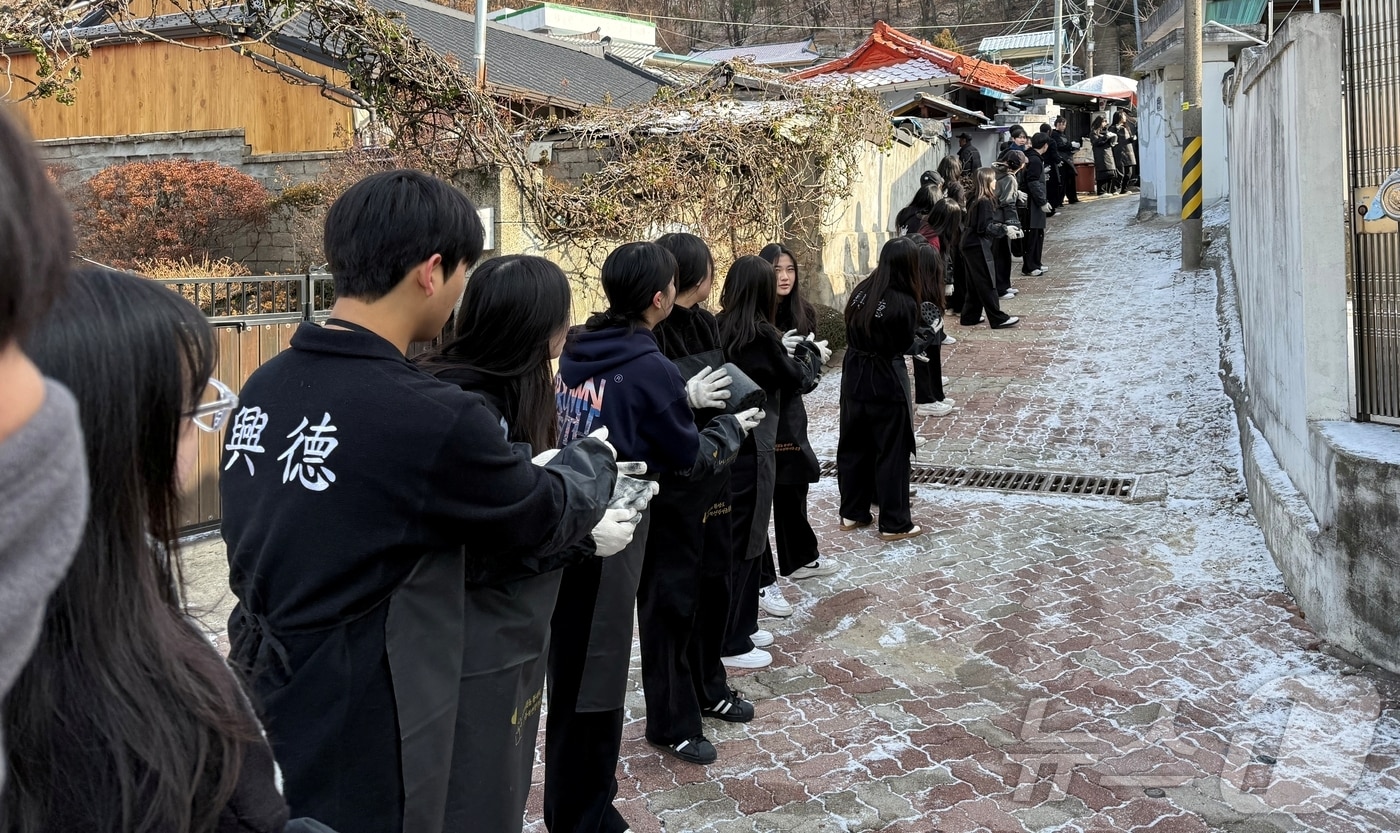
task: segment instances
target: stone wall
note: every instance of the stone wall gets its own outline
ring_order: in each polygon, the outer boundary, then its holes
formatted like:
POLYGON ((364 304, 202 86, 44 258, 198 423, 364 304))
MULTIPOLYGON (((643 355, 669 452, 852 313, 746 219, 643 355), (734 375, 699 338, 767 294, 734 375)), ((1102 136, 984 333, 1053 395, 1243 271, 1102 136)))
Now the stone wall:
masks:
MULTIPOLYGON (((132 162, 177 159, 216 162, 234 167, 257 180, 274 193, 285 186, 317 178, 338 152, 320 152, 253 155, 241 129, 200 131, 44 140, 37 142, 39 153, 46 163, 59 167, 74 181, 82 181, 110 166, 132 162)), ((268 227, 233 242, 225 252, 216 253, 241 262, 255 274, 278 274, 304 271, 304 254, 298 253, 286 216, 274 215, 268 227)))
POLYGON ((1225 385, 1237 403, 1249 493, 1272 554, 1305 614, 1323 637, 1363 660, 1400 672, 1400 431, 1390 427, 1350 422, 1350 372, 1348 364, 1347 273, 1343 147, 1336 137, 1345 120, 1341 89, 1342 21, 1325 13, 1289 19, 1270 45, 1244 53, 1232 91, 1230 175, 1235 195, 1230 216, 1230 267, 1222 271, 1222 310, 1227 333, 1239 349, 1225 353, 1225 385), (1310 148, 1308 164, 1280 164, 1278 154, 1259 150, 1274 147, 1284 135, 1291 146, 1310 148))

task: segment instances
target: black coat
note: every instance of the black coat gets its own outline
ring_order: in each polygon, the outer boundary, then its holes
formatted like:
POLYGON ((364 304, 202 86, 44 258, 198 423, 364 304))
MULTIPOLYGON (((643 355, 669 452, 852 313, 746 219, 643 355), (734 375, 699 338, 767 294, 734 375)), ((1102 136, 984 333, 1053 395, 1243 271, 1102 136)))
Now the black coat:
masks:
POLYGON ((962 164, 962 170, 965 175, 969 176, 982 166, 980 152, 971 143, 959 149, 957 155, 962 164))
POLYGON ((1050 140, 1042 157, 1043 162, 1047 168, 1057 168, 1062 160, 1060 152, 1051 134, 1046 134, 1050 140))
POLYGON ((1097 174, 1102 175, 1110 175, 1117 172, 1116 157, 1114 146, 1119 139, 1115 134, 1104 130, 1093 134, 1091 138, 1097 174))
POLYGON ((408 362, 391 343, 367 331, 341 331, 305 324, 293 336, 290 347, 250 376, 225 439, 228 458, 221 474, 223 532, 230 558, 230 584, 239 601, 229 619, 230 661, 246 672, 282 770, 291 815, 316 817, 342 833, 431 832, 443 830, 463 669, 467 565, 482 576, 515 571, 522 560, 557 552, 583 539, 603 515, 616 474, 610 453, 594 440, 572 445, 548 468, 533 465, 529 446, 507 443, 499 418, 481 397, 434 378, 408 362))
POLYGON ((1133 147, 1134 134, 1129 125, 1125 124, 1116 128, 1112 132, 1117 136, 1118 142, 1114 147, 1115 162, 1121 172, 1137 164, 1136 154, 1133 147))
POLYGON ((1073 145, 1073 142, 1063 131, 1053 130, 1050 135, 1051 139, 1051 147, 1053 147, 1057 158, 1061 163, 1070 162, 1072 163, 1076 150, 1073 145))
POLYGON ((1046 227, 1046 217, 1041 207, 1048 203, 1047 189, 1048 173, 1041 155, 1033 151, 1028 156, 1027 164, 1020 173, 1022 188, 1028 195, 1027 216, 1024 226, 1029 229, 1042 229, 1046 227))
MULTIPOLYGON (((820 477, 820 468, 808 436, 808 416, 802 394, 787 396, 781 404, 775 450, 776 470, 776 482, 782 484, 796 484, 816 482, 820 477)), ((798 326, 791 318, 788 304, 780 303, 776 322, 778 330, 785 332, 798 326)), ((922 228, 929 228, 925 222, 922 228)))

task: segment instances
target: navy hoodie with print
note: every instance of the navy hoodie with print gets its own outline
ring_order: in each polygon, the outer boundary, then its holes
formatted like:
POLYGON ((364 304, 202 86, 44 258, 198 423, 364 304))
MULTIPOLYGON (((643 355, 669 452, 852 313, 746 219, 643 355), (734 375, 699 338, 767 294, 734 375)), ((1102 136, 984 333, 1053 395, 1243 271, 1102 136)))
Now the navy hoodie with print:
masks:
POLYGON ((699 436, 685 390, 685 383, 675 365, 662 354, 653 333, 645 327, 611 327, 592 331, 577 329, 571 334, 561 357, 555 383, 561 445, 605 426, 609 429, 608 441, 617 449, 619 460, 646 462, 651 475, 691 469, 699 449, 699 436))

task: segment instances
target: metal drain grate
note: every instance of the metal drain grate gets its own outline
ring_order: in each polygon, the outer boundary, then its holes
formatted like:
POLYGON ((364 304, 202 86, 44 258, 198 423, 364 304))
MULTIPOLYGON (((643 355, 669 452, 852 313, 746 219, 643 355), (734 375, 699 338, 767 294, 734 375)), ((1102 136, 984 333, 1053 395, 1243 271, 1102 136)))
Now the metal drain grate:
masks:
MULTIPOLYGON (((1131 477, 1086 475, 1065 473, 969 467, 952 467, 915 465, 911 467, 910 483, 978 489, 1118 498, 1126 500, 1132 498, 1136 479, 1131 477)), ((836 475, 836 463, 828 460, 821 463, 822 476, 832 477, 836 475)))

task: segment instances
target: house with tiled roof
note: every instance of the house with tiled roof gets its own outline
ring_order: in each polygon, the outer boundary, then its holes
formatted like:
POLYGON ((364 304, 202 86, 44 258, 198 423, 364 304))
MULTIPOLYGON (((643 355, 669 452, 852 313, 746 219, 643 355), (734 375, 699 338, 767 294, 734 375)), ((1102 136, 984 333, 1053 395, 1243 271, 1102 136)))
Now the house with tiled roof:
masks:
POLYGON ((753 44, 741 46, 718 47, 702 50, 692 50, 690 57, 716 62, 742 60, 758 66, 776 69, 797 69, 811 67, 822 59, 814 47, 812 37, 798 42, 753 44))

